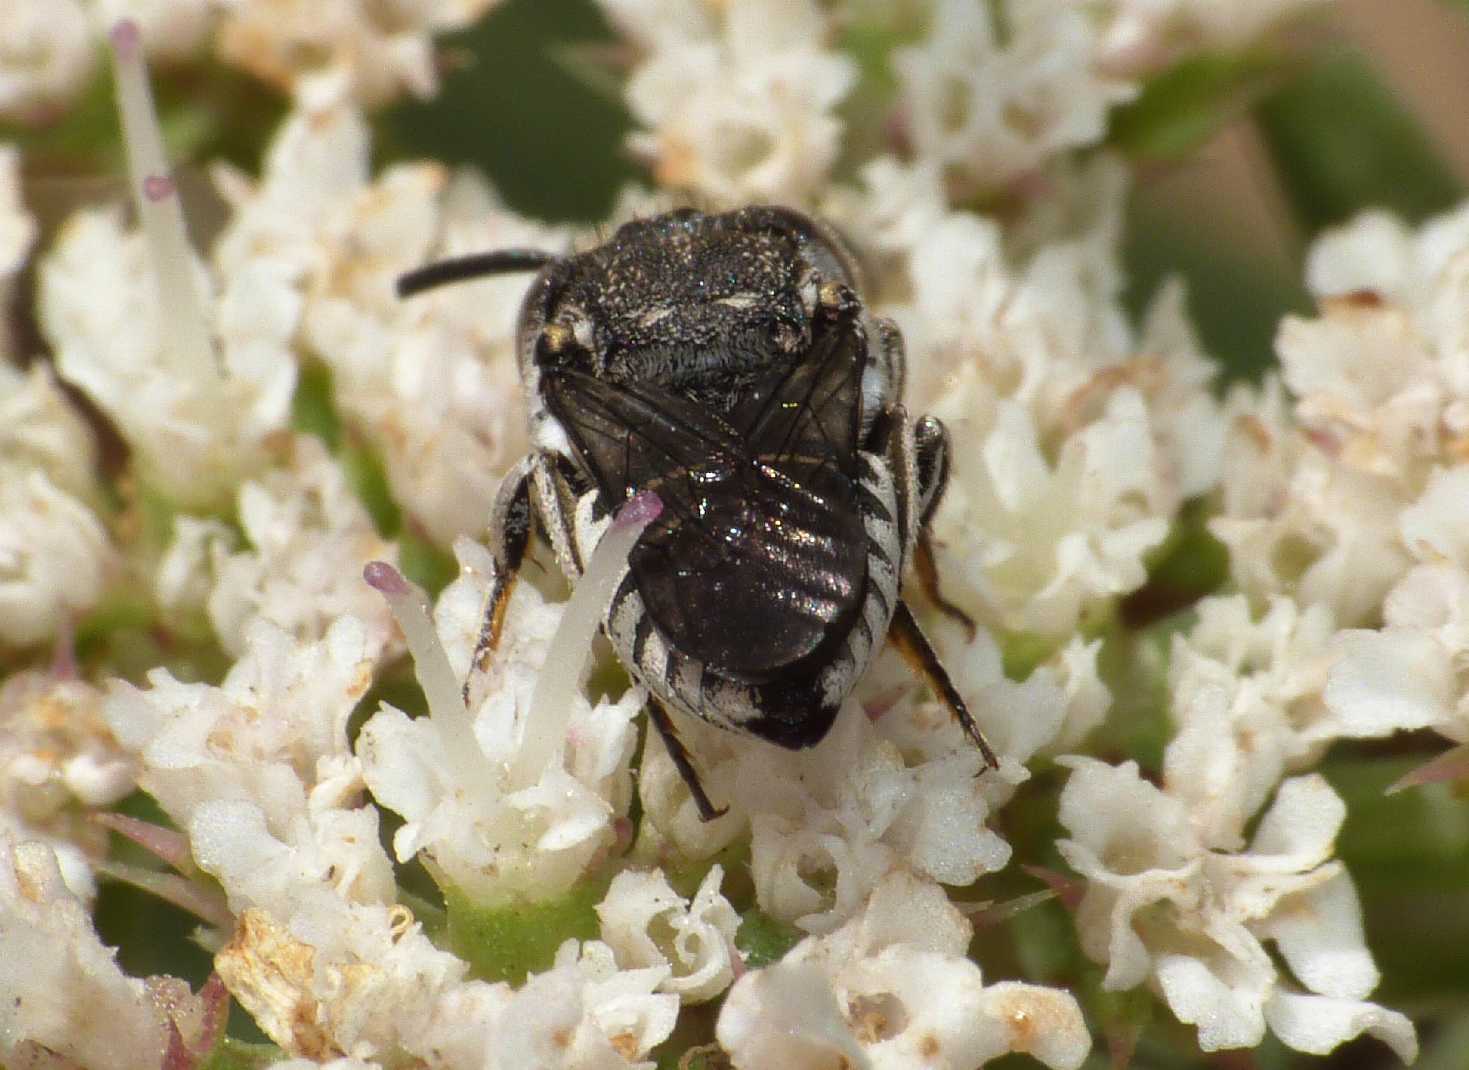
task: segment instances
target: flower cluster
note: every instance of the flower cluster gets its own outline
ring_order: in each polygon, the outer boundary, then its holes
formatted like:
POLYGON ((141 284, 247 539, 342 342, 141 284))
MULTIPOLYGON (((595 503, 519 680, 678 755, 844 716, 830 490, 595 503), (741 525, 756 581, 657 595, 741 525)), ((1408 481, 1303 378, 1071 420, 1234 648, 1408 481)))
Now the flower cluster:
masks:
MULTIPOLYGON (((723 814, 706 822, 662 736, 642 724, 647 699, 595 640, 613 584, 656 506, 646 494, 601 522, 605 534, 571 590, 533 544, 485 648, 485 605, 504 576, 480 535, 501 481, 529 447, 516 355, 523 273, 398 299, 396 278, 424 262, 495 248, 584 249, 595 234, 519 217, 480 175, 428 161, 373 168, 370 107, 437 88, 432 36, 475 20, 493 0, 414 0, 390 5, 210 0, 16 0, 0 9, 0 117, 56 117, 92 78, 97 41, 111 42, 134 205, 81 208, 35 257, 35 318, 50 355, 23 366, 19 331, 0 330, 0 652, 15 669, 0 685, 0 1061, 8 1066, 186 1068, 220 1047, 224 1005, 232 998, 279 1050, 276 1067, 654 1067, 703 1042, 740 1067, 977 1067, 1010 1051, 1076 1069, 1111 1023, 1077 971, 1033 984, 975 960, 975 914, 997 923, 1053 894, 974 905, 999 871, 1060 853, 1078 880, 1053 875, 1076 951, 1100 964, 1103 989, 1150 992, 1211 1051, 1279 1041, 1314 1054, 1369 1033, 1411 1062, 1418 1040, 1407 1017, 1369 1001, 1378 980, 1352 875, 1333 855, 1347 805, 1318 769, 1334 742, 1429 728, 1459 746, 1415 780, 1469 775, 1469 702, 1460 668, 1468 651, 1469 207, 1414 229, 1374 213, 1320 239, 1306 269, 1319 309, 1281 324, 1279 375, 1220 396, 1178 282, 1164 284, 1136 324, 1124 310, 1121 248, 1129 164, 1105 145, 1110 116, 1163 67, 1192 55, 1248 46, 1321 0, 1252 0, 1224 15, 1204 0, 850 3, 598 0, 622 41, 613 61, 655 189, 625 191, 611 222, 694 198, 798 204, 859 239, 872 325, 906 340, 908 410, 940 417, 952 438, 950 482, 928 530, 942 606, 916 581, 904 592, 999 758, 994 770, 894 650, 880 653, 821 742, 796 753, 681 718, 677 730, 723 814), (224 216, 206 252, 191 247, 142 65, 144 54, 186 63, 210 51, 292 95, 256 176, 219 162, 208 170, 224 216), (88 918, 100 877, 130 882, 197 916, 215 975, 197 995, 173 977, 127 977, 88 918), (1231 585, 1141 642, 1117 610, 1180 527, 1200 514, 1229 552, 1231 585), (1155 769, 1093 745, 1121 688, 1156 687, 1169 734, 1155 769), (398 573, 451 551, 459 570, 433 599, 398 573), (145 792, 167 825, 108 811, 145 792), (155 854, 162 866, 122 862, 109 831, 155 854), (428 710, 403 697, 411 663, 428 710)), ((0 146, 0 305, 12 302, 37 239, 17 150, 0 146)))
POLYGON ((387 7, 330 0, 9 0, 0 13, 0 119, 31 123, 49 122, 82 94, 95 76, 99 43, 111 27, 124 18, 137 24, 150 57, 179 63, 199 60, 206 51, 313 106, 352 101, 375 108, 406 92, 430 97, 439 87, 433 36, 468 26, 492 7, 497 0, 416 0, 387 7))

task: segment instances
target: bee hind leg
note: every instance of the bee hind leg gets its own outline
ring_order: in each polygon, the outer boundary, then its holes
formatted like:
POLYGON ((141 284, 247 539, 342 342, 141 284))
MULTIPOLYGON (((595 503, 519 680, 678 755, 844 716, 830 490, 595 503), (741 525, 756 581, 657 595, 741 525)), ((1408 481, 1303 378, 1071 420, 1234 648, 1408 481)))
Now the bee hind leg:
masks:
POLYGON ((888 630, 888 639, 902 656, 913 672, 931 688, 939 699, 950 711, 966 733, 979 749, 986 764, 996 770, 999 764, 996 754, 972 716, 930 643, 904 601, 899 600, 888 630))
POLYGON ((650 720, 658 732, 676 768, 690 791, 702 821, 711 821, 727 813, 729 807, 715 808, 702 787, 697 773, 682 742, 678 737, 667 711, 659 701, 650 695, 647 702, 650 720))

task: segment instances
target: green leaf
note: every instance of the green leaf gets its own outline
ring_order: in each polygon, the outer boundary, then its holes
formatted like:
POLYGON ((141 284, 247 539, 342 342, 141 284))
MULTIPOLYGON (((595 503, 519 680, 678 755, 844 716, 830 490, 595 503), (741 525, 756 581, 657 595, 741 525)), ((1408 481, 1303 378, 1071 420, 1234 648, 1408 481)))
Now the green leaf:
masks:
POLYGON ((1387 795, 1386 788, 1425 759, 1426 754, 1388 758, 1379 756, 1380 745, 1339 745, 1321 769, 1347 805, 1347 819, 1337 842, 1337 853, 1351 874, 1362 900, 1367 942, 1383 975, 1382 987, 1373 998, 1389 1006, 1455 994, 1461 1001, 1469 990, 1469 973, 1464 970, 1464 948, 1469 946, 1469 910, 1465 909, 1465 889, 1469 887, 1469 807, 1450 784, 1432 784, 1387 795))
POLYGON ((1297 220, 1309 234, 1339 223, 1367 207, 1382 206, 1415 222, 1453 207, 1464 195, 1464 187, 1414 118, 1360 55, 1344 50, 1326 52, 1305 74, 1262 102, 1255 117, 1297 220))
POLYGON ((295 430, 319 436, 330 451, 336 451, 342 442, 342 424, 334 402, 332 369, 323 361, 311 360, 303 362, 299 372, 296 388, 292 398, 291 425, 295 430))
POLYGON ((406 577, 426 590, 434 598, 458 573, 456 561, 450 554, 444 552, 431 542, 405 527, 398 535, 401 570, 406 577))
POLYGON ((393 538, 400 532, 402 525, 402 514, 392 496, 385 465, 373 446, 357 435, 347 435, 337 457, 349 484, 357 495, 371 518, 378 533, 385 538, 393 538))
POLYGON ((610 879, 610 874, 586 879, 561 898, 542 902, 523 902, 482 906, 454 886, 446 885, 444 891, 448 921, 447 934, 449 949, 469 963, 476 977, 490 981, 507 981, 519 985, 531 973, 551 968, 557 948, 567 939, 589 940, 598 937, 600 930, 595 908, 605 895, 610 879))
POLYGON ((1021 681, 1028 679, 1035 669, 1053 655, 1063 644, 1054 637, 1028 632, 1005 632, 1000 636, 1003 671, 1007 679, 1021 681))
POLYGON ((778 961, 805 935, 793 926, 775 919, 754 907, 745 913, 737 930, 735 940, 736 947, 744 954, 747 968, 758 969, 778 961))
POLYGON ((199 1066, 199 1070, 260 1070, 286 1058, 286 1053, 274 1045, 267 1043, 251 1043, 224 1036, 199 1066))
POLYGON ((375 154, 381 163, 426 156, 452 166, 466 163, 484 171, 512 209, 549 219, 577 218, 600 222, 606 217, 618 189, 639 176, 623 145, 632 122, 620 95, 610 98, 564 68, 564 48, 617 43, 597 5, 588 0, 560 0, 554 3, 504 3, 465 31, 438 37, 434 43, 446 69, 441 92, 428 100, 406 100, 384 111, 375 122, 375 154))
POLYGON ((1200 501, 1185 504, 1164 542, 1148 555, 1148 578, 1144 586, 1123 599, 1119 608, 1122 621, 1127 627, 1141 627, 1187 608, 1220 588, 1228 578, 1229 560, 1227 548, 1210 533, 1207 527, 1208 516, 1200 501))
POLYGON ((1274 50, 1257 49, 1234 53, 1196 55, 1153 77, 1136 99, 1112 110, 1108 141, 1134 158, 1151 162, 1177 160, 1193 152, 1285 79, 1294 61, 1274 50))
POLYGON ((1238 235, 1200 215, 1196 207, 1191 215, 1150 201, 1148 188, 1140 186, 1129 211, 1123 249, 1124 267, 1129 283, 1123 298, 1135 322, 1141 322, 1158 288, 1169 276, 1180 275, 1187 285, 1188 310, 1204 349, 1219 363, 1222 380, 1255 379, 1275 364, 1274 337, 1284 314, 1309 312, 1312 303, 1294 270, 1244 251, 1238 235))

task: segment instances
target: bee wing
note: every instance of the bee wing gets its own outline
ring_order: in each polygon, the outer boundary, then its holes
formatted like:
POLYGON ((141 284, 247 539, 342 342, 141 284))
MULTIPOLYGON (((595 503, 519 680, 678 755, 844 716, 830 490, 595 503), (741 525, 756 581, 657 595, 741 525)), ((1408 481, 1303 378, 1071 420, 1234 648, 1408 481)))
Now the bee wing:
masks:
POLYGON ((834 466, 846 477, 855 478, 859 430, 862 417, 861 379, 866 353, 863 336, 851 319, 843 319, 818 329, 805 359, 793 362, 756 388, 732 415, 731 422, 745 440, 750 455, 780 468, 799 457, 834 466))
POLYGON ((845 635, 861 606, 866 576, 866 539, 852 486, 864 351, 860 332, 832 330, 800 361, 770 377, 726 420, 720 414, 646 384, 616 384, 579 372, 553 371, 542 378, 548 402, 605 494, 615 503, 636 490, 651 489, 661 497, 665 511, 644 533, 631 556, 632 570, 649 616, 680 651, 726 677, 752 683, 764 682, 845 635))

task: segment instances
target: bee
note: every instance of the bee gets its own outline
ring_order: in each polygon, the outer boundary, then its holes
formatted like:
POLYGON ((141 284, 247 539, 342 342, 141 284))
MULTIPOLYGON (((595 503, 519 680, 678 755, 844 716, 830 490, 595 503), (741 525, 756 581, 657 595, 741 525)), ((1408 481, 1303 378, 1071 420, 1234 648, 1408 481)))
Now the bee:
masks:
POLYGON ((517 358, 529 413, 531 451, 505 475, 491 510, 488 535, 496 567, 471 672, 485 668, 499 638, 510 593, 534 529, 545 537, 568 580, 574 585, 613 512, 639 491, 656 491, 664 509, 636 543, 601 623, 618 658, 648 694, 648 712, 705 821, 718 816, 676 731, 670 710, 794 750, 813 746, 827 734, 842 704, 886 639, 946 705, 993 769, 998 761, 902 596, 903 576, 911 565, 937 606, 973 625, 940 596, 928 526, 948 479, 950 448, 945 428, 935 417, 910 418, 900 401, 905 371, 903 340, 895 324, 865 308, 857 260, 832 228, 791 209, 751 205, 722 215, 684 209, 625 224, 599 247, 566 257, 529 249, 500 250, 431 264, 400 277, 398 291, 405 297, 445 283, 513 272, 536 272, 518 315, 517 358))

